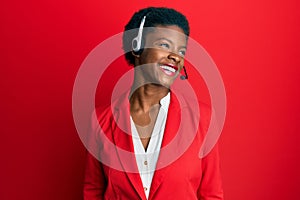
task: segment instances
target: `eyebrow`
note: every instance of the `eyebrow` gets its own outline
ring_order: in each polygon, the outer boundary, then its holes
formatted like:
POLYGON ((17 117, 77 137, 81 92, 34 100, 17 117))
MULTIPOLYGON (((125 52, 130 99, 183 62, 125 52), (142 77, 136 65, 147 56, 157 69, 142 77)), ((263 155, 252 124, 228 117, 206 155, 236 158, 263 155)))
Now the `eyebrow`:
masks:
MULTIPOLYGON (((173 41, 167 38, 163 37, 159 38, 154 41, 164 40, 168 40, 167 41, 173 44, 173 41)), ((184 48, 187 49, 187 48, 186 44, 185 46, 180 46, 180 48, 184 48)))

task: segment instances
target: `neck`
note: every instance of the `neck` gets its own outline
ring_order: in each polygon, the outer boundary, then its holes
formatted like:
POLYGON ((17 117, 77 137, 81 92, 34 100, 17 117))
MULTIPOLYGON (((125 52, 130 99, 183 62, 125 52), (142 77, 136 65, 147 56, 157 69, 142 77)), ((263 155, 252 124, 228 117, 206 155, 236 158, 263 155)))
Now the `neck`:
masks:
POLYGON ((146 84, 141 86, 136 89, 135 89, 136 84, 133 84, 131 91, 130 99, 130 103, 131 111, 136 110, 138 110, 146 113, 147 112, 155 105, 159 104, 160 100, 168 94, 169 90, 169 88, 167 88, 161 85, 153 84, 146 84))

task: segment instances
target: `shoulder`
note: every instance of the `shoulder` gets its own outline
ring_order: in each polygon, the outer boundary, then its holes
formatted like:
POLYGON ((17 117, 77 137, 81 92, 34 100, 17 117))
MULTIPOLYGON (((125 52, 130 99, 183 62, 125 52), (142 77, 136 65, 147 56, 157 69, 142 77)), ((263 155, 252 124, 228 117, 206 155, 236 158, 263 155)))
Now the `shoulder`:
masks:
POLYGON ((202 118, 203 119, 209 120, 212 113, 212 109, 210 105, 204 102, 200 99, 195 96, 194 96, 179 94, 171 92, 171 105, 174 106, 175 106, 182 111, 182 110, 186 110, 191 113, 196 117, 198 116, 202 118))
POLYGON ((115 98, 111 100, 110 104, 106 105, 103 105, 99 104, 99 106, 95 108, 95 113, 97 117, 99 123, 101 124, 109 122, 113 122, 111 121, 121 112, 128 110, 129 106, 128 96, 128 92, 126 92, 116 96, 115 98))

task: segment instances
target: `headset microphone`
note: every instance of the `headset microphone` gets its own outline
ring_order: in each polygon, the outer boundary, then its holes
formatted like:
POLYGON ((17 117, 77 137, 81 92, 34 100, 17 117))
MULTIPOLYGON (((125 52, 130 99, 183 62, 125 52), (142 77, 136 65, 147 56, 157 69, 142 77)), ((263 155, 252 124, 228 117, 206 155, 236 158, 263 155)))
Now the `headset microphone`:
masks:
POLYGON ((189 78, 188 77, 185 66, 183 66, 183 68, 185 75, 181 75, 180 78, 181 80, 185 80, 189 78))

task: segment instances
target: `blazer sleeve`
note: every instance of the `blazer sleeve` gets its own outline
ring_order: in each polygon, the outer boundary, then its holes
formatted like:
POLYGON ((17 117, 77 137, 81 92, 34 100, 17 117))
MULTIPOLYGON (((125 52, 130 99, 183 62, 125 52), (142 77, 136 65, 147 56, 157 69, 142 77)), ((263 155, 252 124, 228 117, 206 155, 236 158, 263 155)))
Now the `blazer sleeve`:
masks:
POLYGON ((101 163, 92 155, 88 152, 87 151, 86 164, 84 180, 84 186, 83 190, 84 200, 100 200, 104 199, 104 195, 106 188, 106 179, 103 171, 103 167, 101 163))
POLYGON ((198 190, 198 199, 203 200, 222 200, 224 199, 223 195, 223 191, 221 178, 218 148, 218 147, 217 143, 215 146, 209 154, 202 159, 202 180, 200 186, 198 190))
POLYGON ((90 122, 90 126, 87 132, 86 138, 85 139, 89 147, 86 156, 85 172, 84 176, 83 193, 84 200, 100 200, 104 199, 104 195, 107 187, 107 179, 105 175, 103 165, 93 154, 98 154, 99 149, 100 145, 99 140, 99 133, 98 135, 99 127, 98 115, 97 111, 99 110, 94 110, 91 116, 90 122), (91 151, 92 153, 88 152, 91 151))

